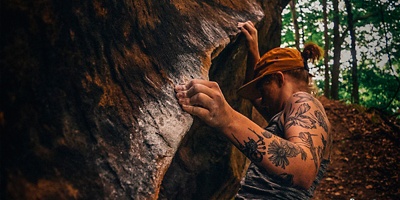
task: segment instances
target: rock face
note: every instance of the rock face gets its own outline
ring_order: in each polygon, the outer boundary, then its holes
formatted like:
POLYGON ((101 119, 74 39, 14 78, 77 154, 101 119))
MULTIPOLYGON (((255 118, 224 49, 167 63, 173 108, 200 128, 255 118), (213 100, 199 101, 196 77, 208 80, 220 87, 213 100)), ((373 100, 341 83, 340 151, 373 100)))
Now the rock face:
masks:
POLYGON ((246 165, 246 159, 222 135, 182 111, 174 98, 173 86, 193 78, 211 79, 219 83, 228 101, 234 108, 247 115, 251 116, 251 106, 236 95, 236 90, 243 82, 247 50, 242 36, 237 28, 237 22, 250 20, 258 25, 261 52, 280 44, 280 14, 287 1, 215 1, 182 0, 86 1, 79 2, 47 0, 28 2, 5 0, 1 3, 1 105, 0 109, 1 145, 1 198, 16 199, 226 199, 234 196, 246 165))

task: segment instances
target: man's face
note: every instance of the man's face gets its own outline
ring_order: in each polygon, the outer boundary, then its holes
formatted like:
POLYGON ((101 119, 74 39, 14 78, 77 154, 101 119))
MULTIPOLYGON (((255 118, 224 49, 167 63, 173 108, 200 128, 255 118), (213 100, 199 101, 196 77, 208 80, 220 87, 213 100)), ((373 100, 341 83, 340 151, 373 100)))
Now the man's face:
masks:
POLYGON ((266 109, 266 113, 268 114, 268 118, 272 117, 280 111, 281 111, 281 103, 280 99, 281 89, 275 79, 266 78, 261 82, 257 85, 257 89, 260 91, 261 95, 261 106, 266 109))

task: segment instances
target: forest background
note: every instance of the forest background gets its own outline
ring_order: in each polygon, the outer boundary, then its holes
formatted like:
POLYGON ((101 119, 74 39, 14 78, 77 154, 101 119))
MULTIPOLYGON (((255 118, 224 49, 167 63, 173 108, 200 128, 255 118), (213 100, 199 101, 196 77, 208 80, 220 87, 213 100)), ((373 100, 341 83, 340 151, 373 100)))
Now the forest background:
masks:
POLYGON ((390 115, 396 115, 399 119, 400 99, 400 81, 399 77, 400 51, 400 17, 399 0, 346 0, 342 1, 336 0, 329 1, 325 0, 291 0, 290 5, 286 7, 283 13, 282 46, 289 46, 301 49, 304 43, 311 42, 316 43, 324 49, 324 58, 312 68, 310 73, 314 74, 319 94, 335 100, 339 99, 347 103, 353 103, 383 111, 390 115))

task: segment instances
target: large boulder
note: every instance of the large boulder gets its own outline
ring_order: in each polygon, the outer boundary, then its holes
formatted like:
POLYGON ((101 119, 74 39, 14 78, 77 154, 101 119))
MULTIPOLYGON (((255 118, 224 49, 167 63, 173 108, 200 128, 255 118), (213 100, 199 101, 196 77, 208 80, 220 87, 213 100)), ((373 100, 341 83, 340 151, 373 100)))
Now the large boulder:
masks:
POLYGON ((170 1, 148 0, 120 1, 24 1, 2 0, 1 5, 1 103, 0 107, 1 147, 1 199, 16 199, 224 199, 228 199, 234 195, 246 167, 246 158, 219 133, 181 110, 174 95, 173 85, 195 78, 211 79, 219 83, 230 104, 245 115, 251 116, 251 105, 236 95, 236 90, 243 82, 247 51, 244 38, 237 28, 237 22, 250 20, 254 22, 259 30, 260 50, 265 51, 280 44, 281 11, 288 1, 192 0, 174 0, 170 1))

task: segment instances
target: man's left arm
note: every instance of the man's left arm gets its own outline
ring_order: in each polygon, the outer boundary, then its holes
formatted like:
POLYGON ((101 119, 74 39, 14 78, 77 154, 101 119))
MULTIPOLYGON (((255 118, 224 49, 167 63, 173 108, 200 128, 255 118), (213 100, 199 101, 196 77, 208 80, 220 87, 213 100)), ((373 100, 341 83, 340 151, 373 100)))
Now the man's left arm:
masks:
POLYGON ((314 163, 314 167, 307 172, 316 175, 323 157, 329 149, 327 149, 330 138, 330 124, 323 107, 319 101, 310 94, 304 92, 300 92, 292 95, 285 106, 283 118, 283 122, 285 131, 285 137, 287 140, 300 145, 307 151, 309 151, 308 155, 311 155, 311 159, 314 163))

